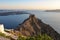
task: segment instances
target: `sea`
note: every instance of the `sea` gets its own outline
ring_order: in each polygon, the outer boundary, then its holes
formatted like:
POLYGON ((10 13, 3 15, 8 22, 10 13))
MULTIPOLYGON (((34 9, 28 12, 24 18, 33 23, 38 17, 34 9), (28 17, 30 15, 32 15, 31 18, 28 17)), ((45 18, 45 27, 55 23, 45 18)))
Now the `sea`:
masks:
MULTIPOLYGON (((60 12, 48 12, 41 10, 23 10, 29 14, 24 14, 12 15, 5 15, 1 16, 0 14, 0 24, 4 24, 4 28, 8 29, 12 29, 18 27, 20 25, 18 24, 24 23, 22 22, 28 18, 30 14, 34 14, 38 19, 43 20, 41 21, 47 24, 48 24, 53 28, 59 33, 60 33, 60 12)), ((20 11, 21 11, 21 10, 20 9, 20 11)), ((0 12, 1 12, 1 11, 0 10, 0 12)))

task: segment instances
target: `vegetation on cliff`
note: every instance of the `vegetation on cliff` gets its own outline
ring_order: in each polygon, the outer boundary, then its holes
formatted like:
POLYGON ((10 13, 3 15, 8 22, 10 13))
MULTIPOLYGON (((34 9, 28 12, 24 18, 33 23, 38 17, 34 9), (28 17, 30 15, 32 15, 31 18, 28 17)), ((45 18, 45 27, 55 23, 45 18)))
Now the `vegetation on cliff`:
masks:
MULTIPOLYGON (((46 34, 41 35, 40 33, 40 35, 29 37, 22 37, 22 35, 19 35, 18 39, 17 40, 53 40, 51 37, 46 34)), ((11 40, 15 40, 16 39, 14 39, 9 36, 4 35, 6 34, 0 33, 0 37, 1 36, 5 38, 7 38, 11 40)))
POLYGON ((51 37, 46 34, 42 34, 44 35, 40 35, 29 37, 27 37, 27 38, 19 36, 17 40, 53 40, 51 37))

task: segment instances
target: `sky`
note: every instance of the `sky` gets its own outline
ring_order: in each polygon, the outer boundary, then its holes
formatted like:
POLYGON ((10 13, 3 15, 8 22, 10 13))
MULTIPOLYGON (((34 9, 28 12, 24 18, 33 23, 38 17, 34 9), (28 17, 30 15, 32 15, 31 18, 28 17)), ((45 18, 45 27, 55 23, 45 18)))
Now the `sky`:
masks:
POLYGON ((56 9, 60 9, 60 0, 0 0, 0 9, 38 9, 45 10, 56 9))

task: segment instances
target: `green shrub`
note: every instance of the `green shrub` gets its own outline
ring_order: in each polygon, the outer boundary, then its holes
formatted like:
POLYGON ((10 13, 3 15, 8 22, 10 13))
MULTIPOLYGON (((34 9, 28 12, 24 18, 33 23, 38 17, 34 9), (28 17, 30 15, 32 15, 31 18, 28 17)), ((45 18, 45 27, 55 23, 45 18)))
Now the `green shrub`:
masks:
POLYGON ((26 40, 26 38, 19 36, 17 40, 26 40))
POLYGON ((12 38, 10 36, 6 36, 6 38, 12 38))
POLYGON ((40 40, 53 40, 51 37, 46 34, 45 34, 41 35, 41 36, 40 40))
POLYGON ((5 37, 7 36, 5 34, 0 32, 0 36, 5 37))
POLYGON ((26 40, 35 40, 35 38, 33 37, 28 37, 30 38, 26 38, 26 40))
POLYGON ((42 34, 44 35, 39 35, 32 37, 28 37, 26 38, 19 36, 17 40, 53 40, 51 37, 46 34, 42 34))

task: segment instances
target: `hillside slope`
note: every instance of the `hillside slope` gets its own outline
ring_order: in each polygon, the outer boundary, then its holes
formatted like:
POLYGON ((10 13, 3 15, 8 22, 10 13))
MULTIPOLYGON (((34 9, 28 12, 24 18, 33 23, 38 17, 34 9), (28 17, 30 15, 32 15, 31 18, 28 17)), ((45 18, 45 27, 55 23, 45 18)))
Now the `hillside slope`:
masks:
POLYGON ((55 31, 51 26, 44 23, 39 19, 34 16, 36 15, 30 15, 29 18, 26 19, 23 23, 18 26, 18 28, 14 29, 18 31, 19 31, 21 35, 28 36, 33 36, 41 34, 45 34, 45 33, 51 37, 55 40, 60 40, 60 34, 55 31))

